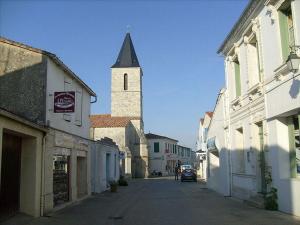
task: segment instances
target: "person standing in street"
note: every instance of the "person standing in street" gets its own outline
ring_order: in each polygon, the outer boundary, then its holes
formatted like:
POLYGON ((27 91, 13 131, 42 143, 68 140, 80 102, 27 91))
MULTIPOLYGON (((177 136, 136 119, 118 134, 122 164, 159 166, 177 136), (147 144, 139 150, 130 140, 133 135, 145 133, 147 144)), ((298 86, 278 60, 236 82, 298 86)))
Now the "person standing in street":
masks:
POLYGON ((178 180, 178 176, 179 168, 177 165, 175 168, 175 180, 178 180))

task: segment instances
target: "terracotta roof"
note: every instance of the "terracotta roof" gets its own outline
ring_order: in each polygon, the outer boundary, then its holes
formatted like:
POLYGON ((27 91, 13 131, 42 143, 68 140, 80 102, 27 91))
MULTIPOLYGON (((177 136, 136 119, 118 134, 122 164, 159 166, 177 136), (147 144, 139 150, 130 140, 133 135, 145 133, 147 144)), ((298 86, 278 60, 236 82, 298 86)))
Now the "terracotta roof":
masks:
POLYGON ((137 120, 141 118, 137 117, 112 117, 111 114, 102 114, 98 115, 92 115, 90 116, 91 126, 94 128, 101 128, 118 127, 126 127, 131 120, 137 120))
POLYGON ((0 36, 0 42, 1 42, 18 47, 34 52, 42 54, 47 56, 51 59, 52 59, 54 63, 71 76, 85 88, 89 93, 91 95, 95 97, 96 97, 96 95, 94 91, 77 76, 70 68, 66 65, 54 54, 44 50, 37 48, 35 48, 25 44, 11 40, 8 39, 0 36))
POLYGON ((211 119, 213 115, 213 112, 206 112, 207 116, 208 115, 211 119))
POLYGON ((149 134, 145 134, 146 138, 149 139, 167 139, 178 142, 178 140, 163 136, 151 133, 147 133, 149 134))

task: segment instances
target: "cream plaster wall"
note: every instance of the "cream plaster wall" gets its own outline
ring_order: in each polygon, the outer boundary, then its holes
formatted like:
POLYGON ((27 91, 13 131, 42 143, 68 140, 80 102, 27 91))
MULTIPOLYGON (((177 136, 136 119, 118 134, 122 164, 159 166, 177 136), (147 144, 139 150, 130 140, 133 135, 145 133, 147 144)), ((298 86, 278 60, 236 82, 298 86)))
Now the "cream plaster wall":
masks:
MULTIPOLYGON (((90 122, 89 118, 90 112, 90 103, 91 99, 90 95, 78 82, 65 72, 59 67, 49 58, 47 61, 47 82, 46 99, 47 105, 46 114, 46 118, 50 123, 50 127, 57 129, 86 138, 89 138, 89 134, 90 122), (80 110, 80 108, 75 107, 75 113, 67 113, 68 115, 61 113, 54 113, 54 92, 58 92, 60 91, 73 91, 82 93, 82 104, 81 111, 82 109, 81 125, 76 125, 77 122, 75 121, 77 110, 80 110), (65 81, 70 83, 67 88, 69 90, 65 90, 65 81), (71 121, 66 121, 69 117, 71 121)), ((76 99, 78 96, 76 92, 76 99)))
MULTIPOLYGON (((3 132, 12 131, 16 133, 14 134, 22 137, 21 169, 21 173, 20 177, 21 179, 20 186, 20 211, 29 215, 36 217, 40 216, 40 207, 41 187, 42 165, 42 148, 43 132, 39 130, 11 119, 5 117, 0 115, 0 160, 2 153, 2 144, 3 132)), ((1 159, 0 161, 0 169, 1 167, 1 159)))

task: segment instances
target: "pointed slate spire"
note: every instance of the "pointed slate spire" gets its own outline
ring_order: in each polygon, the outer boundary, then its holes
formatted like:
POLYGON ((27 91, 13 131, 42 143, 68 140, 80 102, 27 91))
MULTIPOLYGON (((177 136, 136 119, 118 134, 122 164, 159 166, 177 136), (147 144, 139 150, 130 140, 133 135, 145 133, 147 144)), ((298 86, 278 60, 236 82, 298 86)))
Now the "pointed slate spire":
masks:
POLYGON ((130 33, 127 33, 124 40, 122 47, 120 51, 116 62, 112 67, 113 68, 117 68, 136 67, 140 67, 134 48, 131 38, 130 33))

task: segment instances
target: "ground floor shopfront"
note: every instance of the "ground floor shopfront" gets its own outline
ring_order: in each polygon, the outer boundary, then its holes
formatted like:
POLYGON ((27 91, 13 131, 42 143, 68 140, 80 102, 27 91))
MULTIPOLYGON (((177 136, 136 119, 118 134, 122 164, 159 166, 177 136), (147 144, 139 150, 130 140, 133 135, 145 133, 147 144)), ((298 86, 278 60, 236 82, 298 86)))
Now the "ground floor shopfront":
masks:
POLYGON ((0 183, 0 221, 19 212, 21 212, 36 217, 40 215, 40 204, 42 172, 42 166, 43 142, 45 134, 47 130, 39 126, 7 112, 0 110, 0 183))
POLYGON ((53 129, 50 130, 46 137, 45 156, 45 166, 44 170, 45 178, 43 184, 43 213, 47 214, 57 207, 60 207, 90 195, 90 166, 89 140, 67 133, 53 129))

